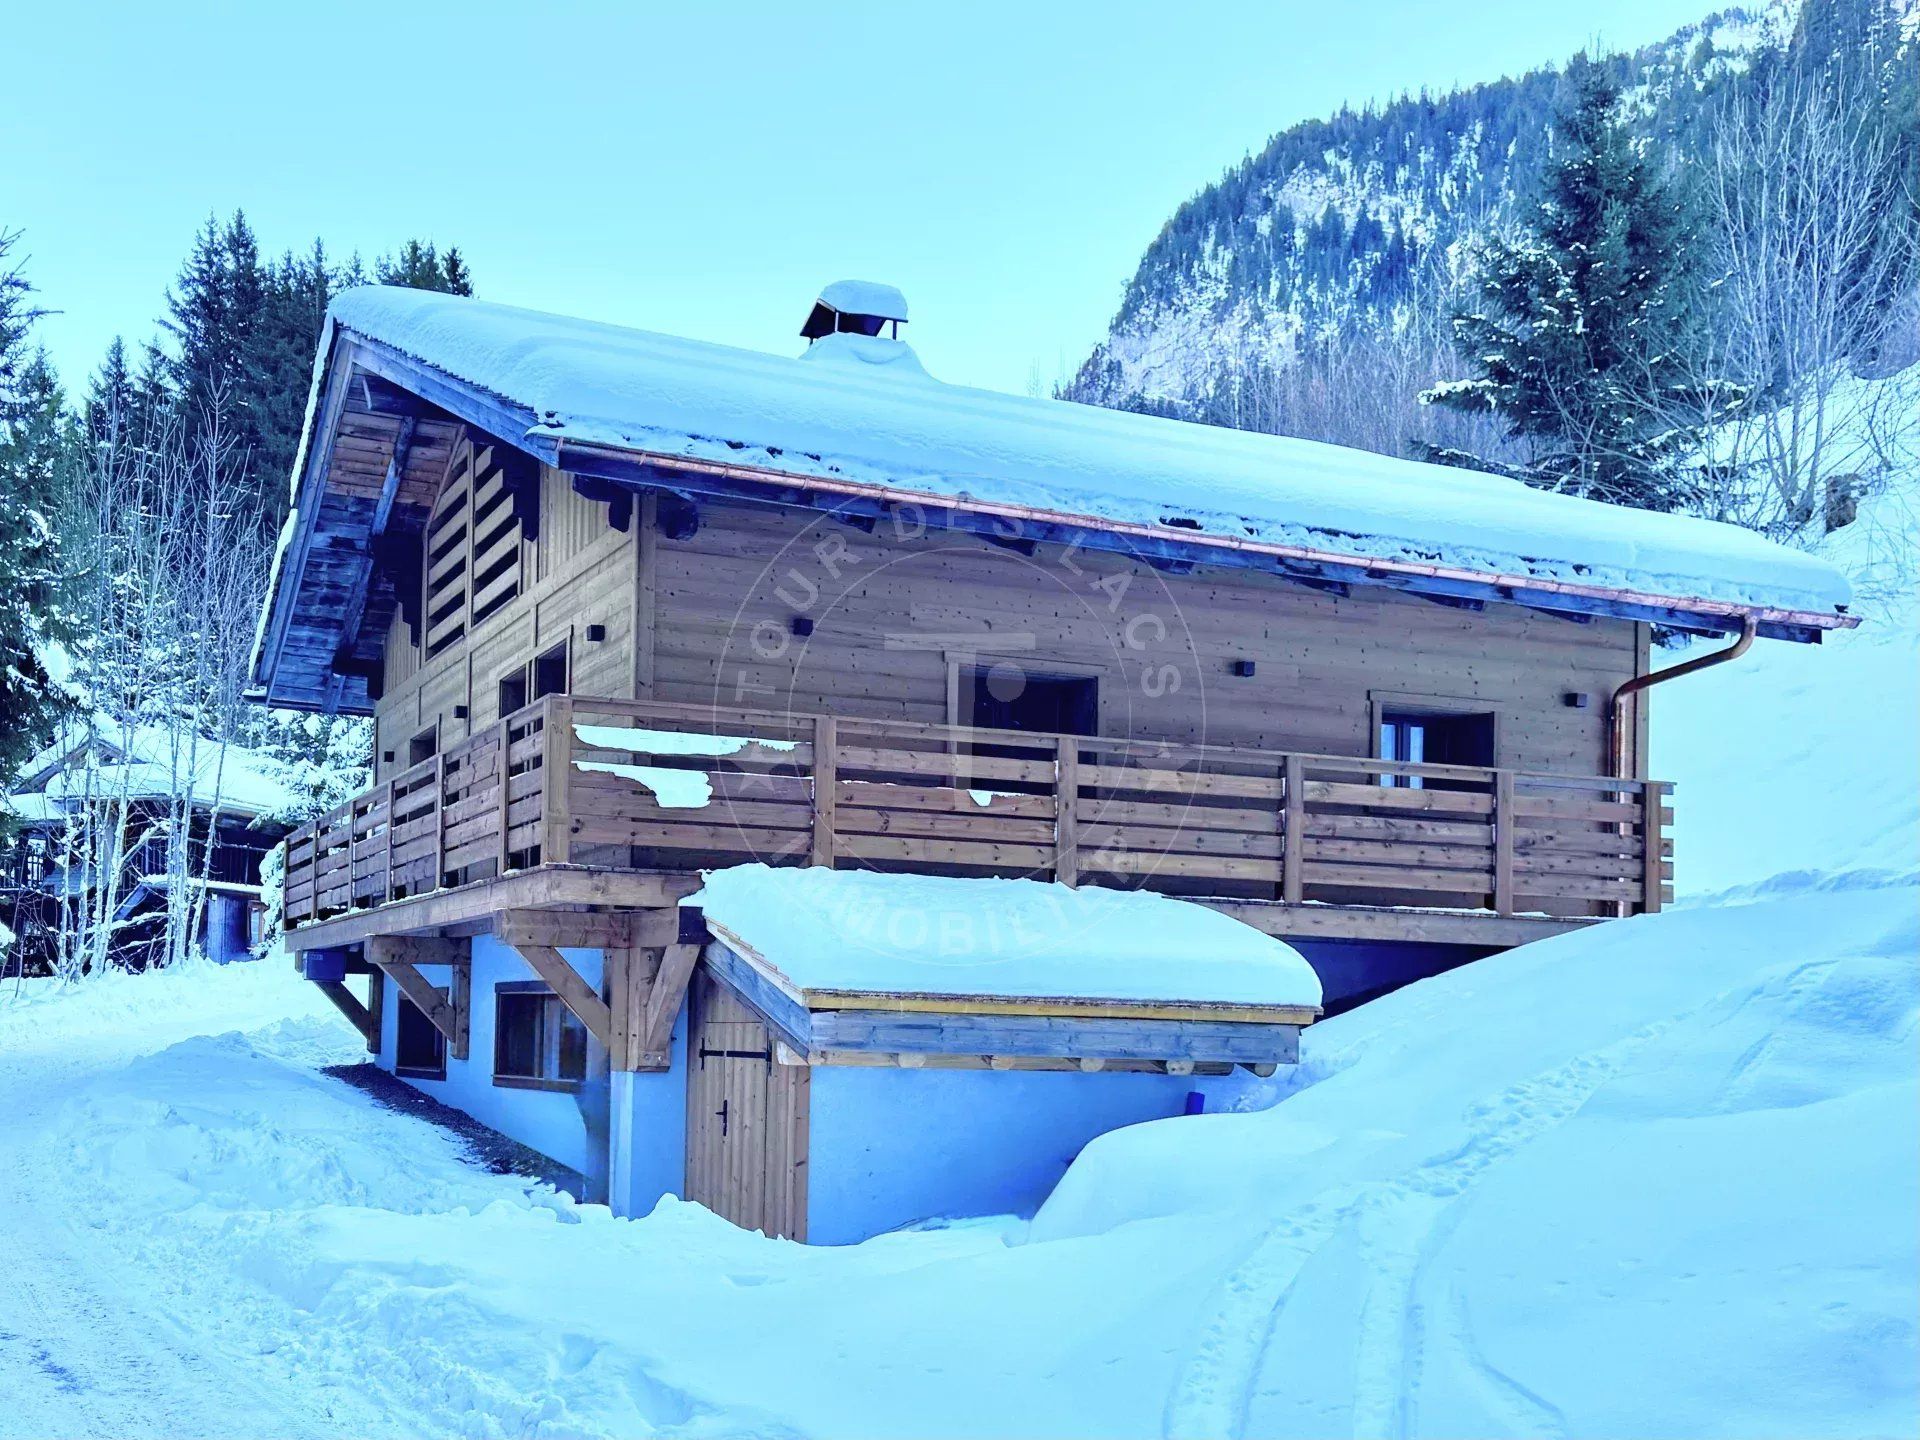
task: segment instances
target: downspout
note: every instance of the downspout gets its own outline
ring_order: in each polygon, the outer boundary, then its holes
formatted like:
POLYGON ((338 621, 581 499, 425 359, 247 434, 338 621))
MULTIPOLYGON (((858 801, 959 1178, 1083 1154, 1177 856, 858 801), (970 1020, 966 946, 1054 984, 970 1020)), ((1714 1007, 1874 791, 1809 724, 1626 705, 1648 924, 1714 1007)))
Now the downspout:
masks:
POLYGON ((1757 620, 1749 616, 1742 618, 1739 636, 1727 648, 1694 658, 1669 668, 1634 677, 1622 683, 1614 692, 1611 703, 1610 728, 1612 775, 1620 779, 1632 779, 1629 737, 1625 717, 1627 701, 1656 685, 1737 659, 1751 647, 1757 633, 1757 620))

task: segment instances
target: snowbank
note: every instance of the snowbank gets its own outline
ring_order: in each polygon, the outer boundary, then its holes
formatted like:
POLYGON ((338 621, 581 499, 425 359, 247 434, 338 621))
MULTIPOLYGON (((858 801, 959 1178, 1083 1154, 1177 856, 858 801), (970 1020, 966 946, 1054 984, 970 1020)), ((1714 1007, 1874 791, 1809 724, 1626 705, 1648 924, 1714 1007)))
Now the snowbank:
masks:
MULTIPOLYGON (((148 1379, 150 1335, 181 1335, 211 1396, 261 1394, 258 1427, 278 1433, 612 1436, 832 1435, 842 1437, 1482 1434, 1850 1435, 1915 1429, 1916 1231, 1916 891, 1884 888, 1629 920, 1478 963, 1314 1027, 1285 1102, 1260 1113, 1194 1116, 1119 1131, 1092 1144, 1030 1229, 998 1221, 901 1234, 845 1249, 813 1249, 746 1234, 678 1201, 635 1223, 464 1164, 448 1137, 311 1071, 352 1032, 308 1018, 151 1051, 159 1014, 190 1035, 198 1017, 140 979, 107 992, 113 1046, 139 1025, 138 1059, 103 1058, 45 1110, 0 1129, 0 1189, 15 1230, 64 1244, 60 1275, 91 1267, 129 1318, 117 1373, 148 1379)), ((52 1033, 7 1079, 16 1086, 90 1032, 80 1007, 51 996, 0 1043, 52 1033)), ((226 967, 198 989, 210 1023, 276 1016, 251 967, 226 967)), ((35 1342, 65 1358, 100 1316, 46 1309, 35 1342)), ((165 1433, 154 1418, 100 1433, 165 1433)))
POLYGON ((1155 894, 1017 880, 898 875, 752 864, 711 872, 700 892, 683 903, 702 907, 710 926, 747 944, 797 989, 1312 1006, 1321 1004, 1320 980, 1291 946, 1205 907, 1155 894))
POLYGON ((866 483, 942 498, 971 498, 1114 522, 1184 526, 1210 535, 1314 547, 1344 554, 1635 589, 1658 594, 1823 611, 1849 600, 1845 580, 1826 563, 1731 527, 1545 493, 1506 479, 1330 446, 944 384, 927 378, 917 364, 819 364, 450 296, 390 287, 364 287, 334 298, 332 321, 530 409, 540 436, 866 483))
POLYGON ((1263 1231, 1217 1286, 1168 1403, 1168 1434, 1844 1435, 1912 1432, 1920 1413, 1914 1366, 1920 1193, 1920 1080, 1912 1058, 1920 1007, 1918 891, 1901 886, 1635 919, 1529 946, 1415 985, 1310 1029, 1294 1094, 1267 1112, 1137 1126, 1093 1141, 1033 1223, 1034 1242, 1084 1242, 1158 1216, 1170 1237, 1263 1215, 1263 1231))
MULTIPOLYGON (((1909 430, 1886 448, 1892 460, 1852 523, 1816 542, 1819 553, 1849 574, 1862 598, 1860 629, 1828 634, 1820 646, 1760 645, 1740 660, 1652 690, 1652 774, 1676 782, 1676 883, 1683 898, 1798 885, 1816 877, 1920 874, 1920 366, 1887 380, 1851 383, 1835 400, 1842 415, 1883 414, 1891 400, 1908 406, 1909 430)), ((1836 434, 1831 447, 1843 464, 1858 465, 1863 445, 1836 434)), ((1656 663, 1673 664, 1702 652, 1693 648, 1656 654, 1656 663)))

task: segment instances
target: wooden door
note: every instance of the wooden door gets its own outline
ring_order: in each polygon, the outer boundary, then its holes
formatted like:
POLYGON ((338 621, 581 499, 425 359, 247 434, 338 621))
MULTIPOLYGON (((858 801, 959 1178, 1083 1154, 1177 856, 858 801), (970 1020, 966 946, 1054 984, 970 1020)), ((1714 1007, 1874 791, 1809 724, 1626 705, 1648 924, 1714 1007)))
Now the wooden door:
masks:
POLYGON ((689 991, 692 1010, 688 1057, 687 1196, 741 1227, 798 1240, 805 1240, 808 1067, 777 1063, 770 1031, 752 1010, 702 968, 689 991))

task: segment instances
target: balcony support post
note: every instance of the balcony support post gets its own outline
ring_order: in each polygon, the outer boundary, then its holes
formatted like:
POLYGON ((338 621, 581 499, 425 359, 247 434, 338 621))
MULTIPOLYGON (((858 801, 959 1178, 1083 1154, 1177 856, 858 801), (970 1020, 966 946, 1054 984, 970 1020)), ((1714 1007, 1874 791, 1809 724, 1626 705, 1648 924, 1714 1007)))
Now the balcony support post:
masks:
POLYGON ((1516 818, 1514 774, 1511 770, 1502 769, 1495 772, 1492 814, 1495 846, 1494 865, 1494 909, 1498 915, 1512 915, 1515 911, 1515 843, 1514 825, 1516 818))
POLYGON ((1055 848, 1054 869, 1056 882, 1071 887, 1078 885, 1078 839, 1079 743, 1074 738, 1062 736, 1057 742, 1055 801, 1055 848))
POLYGON ((809 864, 832 869, 836 862, 835 836, 837 788, 837 720, 830 716, 816 716, 813 723, 813 757, 812 772, 813 828, 809 864))
POLYGON ((1282 901, 1293 906, 1302 903, 1304 894, 1303 867, 1305 832, 1304 759, 1296 754, 1289 754, 1283 760, 1282 835, 1282 901))
POLYGON ((573 743, 571 697, 562 695, 547 696, 543 723, 541 829, 542 864, 567 865, 570 857, 570 780, 573 743))
POLYGON ((1662 908, 1665 877, 1663 812, 1667 786, 1665 782, 1648 781, 1642 792, 1642 819, 1643 861, 1641 913, 1657 914, 1662 908))

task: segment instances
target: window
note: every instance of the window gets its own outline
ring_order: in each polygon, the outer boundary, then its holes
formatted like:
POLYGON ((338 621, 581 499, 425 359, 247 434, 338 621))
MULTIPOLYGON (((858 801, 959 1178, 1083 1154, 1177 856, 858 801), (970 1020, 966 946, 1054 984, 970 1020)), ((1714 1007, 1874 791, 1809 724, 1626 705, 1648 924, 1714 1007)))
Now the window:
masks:
POLYGON ((568 648, 566 642, 562 643, 537 657, 532 663, 532 698, 537 700, 551 694, 564 694, 568 688, 568 648))
POLYGON ((1098 726, 1098 679, 1030 672, 1015 661, 998 661, 968 668, 963 674, 962 704, 970 725, 1047 734, 1096 734, 1098 726))
POLYGON ((418 733, 408 743, 408 767, 416 765, 433 758, 437 752, 437 724, 418 733))
MULTIPOLYGON (((1495 765, 1494 716, 1490 713, 1451 713, 1396 709, 1389 708, 1380 713, 1378 741, 1380 759, 1429 764, 1489 767, 1495 765)), ((1407 788, 1477 788, 1472 782, 1454 782, 1422 776, 1384 775, 1382 784, 1407 788)))
MULTIPOLYGON (((445 1038, 426 1015, 402 992, 396 989, 398 1004, 396 1024, 395 1070, 397 1074, 419 1078, 446 1079, 446 1059, 445 1038)), ((384 976, 375 976, 384 982, 384 976)))
POLYGON ((561 1090, 575 1089, 585 1078, 587 1033, 584 1026, 546 985, 536 981, 503 983, 495 986, 496 1010, 494 1079, 496 1085, 561 1090))
POLYGON ((499 679, 498 687, 499 714, 503 717, 510 715, 525 707, 529 702, 528 679, 528 668, 523 664, 499 679))

